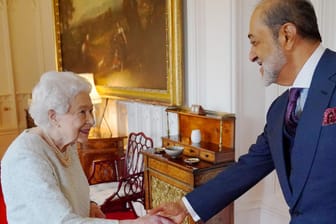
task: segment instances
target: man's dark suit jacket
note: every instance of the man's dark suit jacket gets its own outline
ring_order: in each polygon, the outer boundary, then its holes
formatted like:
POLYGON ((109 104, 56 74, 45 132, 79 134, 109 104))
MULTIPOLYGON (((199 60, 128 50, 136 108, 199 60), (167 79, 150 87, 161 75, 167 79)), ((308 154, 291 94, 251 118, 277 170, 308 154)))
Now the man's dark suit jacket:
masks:
POLYGON ((283 131, 284 127, 284 117, 288 99, 288 91, 285 92, 274 101, 268 110, 266 123, 263 133, 259 135, 255 144, 251 145, 248 153, 240 157, 237 163, 228 168, 206 184, 196 189, 186 196, 191 205, 202 220, 206 221, 253 186, 268 174, 275 169, 277 173, 281 187, 291 215, 291 224, 319 224, 336 223, 336 124, 322 125, 325 114, 326 108, 336 108, 336 96, 335 92, 336 76, 336 52, 327 49, 322 56, 314 73, 305 104, 297 129, 293 147, 291 151, 290 162, 291 166, 290 171, 287 170, 285 152, 283 131))

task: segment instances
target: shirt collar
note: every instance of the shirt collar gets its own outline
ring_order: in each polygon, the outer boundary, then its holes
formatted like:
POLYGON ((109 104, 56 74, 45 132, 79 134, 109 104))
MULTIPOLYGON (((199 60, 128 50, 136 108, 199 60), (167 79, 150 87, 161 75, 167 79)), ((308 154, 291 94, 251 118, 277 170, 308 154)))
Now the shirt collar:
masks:
POLYGON ((323 54, 326 49, 325 47, 324 47, 320 44, 318 48, 317 48, 306 62, 298 74, 294 82, 292 87, 307 88, 311 87, 310 86, 313 75, 319 61, 323 54))

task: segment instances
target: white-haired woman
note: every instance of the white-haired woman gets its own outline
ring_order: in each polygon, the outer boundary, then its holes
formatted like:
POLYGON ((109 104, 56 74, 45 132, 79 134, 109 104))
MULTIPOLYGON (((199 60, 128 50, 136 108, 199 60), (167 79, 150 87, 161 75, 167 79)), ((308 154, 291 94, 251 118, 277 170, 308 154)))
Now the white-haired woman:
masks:
MULTIPOLYGON (((89 94, 91 90, 91 86, 86 80, 71 72, 47 72, 41 76, 40 80, 33 90, 31 103, 29 111, 37 127, 25 130, 15 139, 6 152, 1 162, 1 178, 4 196, 7 208, 7 216, 8 222, 17 224, 24 223, 42 224, 49 223, 118 223, 118 220, 107 220, 97 205, 90 203, 88 182, 84 174, 77 154, 76 143, 87 141, 89 132, 94 123, 93 114, 93 106, 89 94)), ((147 216, 134 220, 124 220, 119 223, 166 223, 171 224, 172 222, 160 216, 147 216)))

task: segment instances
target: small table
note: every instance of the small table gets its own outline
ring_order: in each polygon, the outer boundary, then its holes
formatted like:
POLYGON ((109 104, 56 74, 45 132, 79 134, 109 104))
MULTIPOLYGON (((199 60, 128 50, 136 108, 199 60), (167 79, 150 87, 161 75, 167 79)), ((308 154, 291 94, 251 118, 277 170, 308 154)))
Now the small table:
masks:
POLYGON ((92 161, 99 159, 111 158, 117 159, 124 155, 124 140, 128 136, 120 136, 122 137, 100 138, 89 138, 87 143, 83 144, 79 143, 78 146, 78 152, 81 163, 84 171, 88 179, 90 174, 92 165, 92 161))

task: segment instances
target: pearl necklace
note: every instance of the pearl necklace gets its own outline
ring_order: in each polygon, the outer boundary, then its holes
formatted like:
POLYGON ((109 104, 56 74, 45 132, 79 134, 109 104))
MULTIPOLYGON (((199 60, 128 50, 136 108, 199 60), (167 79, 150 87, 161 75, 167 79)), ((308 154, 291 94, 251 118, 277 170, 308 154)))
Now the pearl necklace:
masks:
POLYGON ((44 138, 47 144, 52 148, 60 162, 61 162, 63 166, 68 167, 70 166, 71 162, 70 156, 68 151, 66 148, 64 153, 59 148, 49 136, 47 133, 44 133, 44 138))

